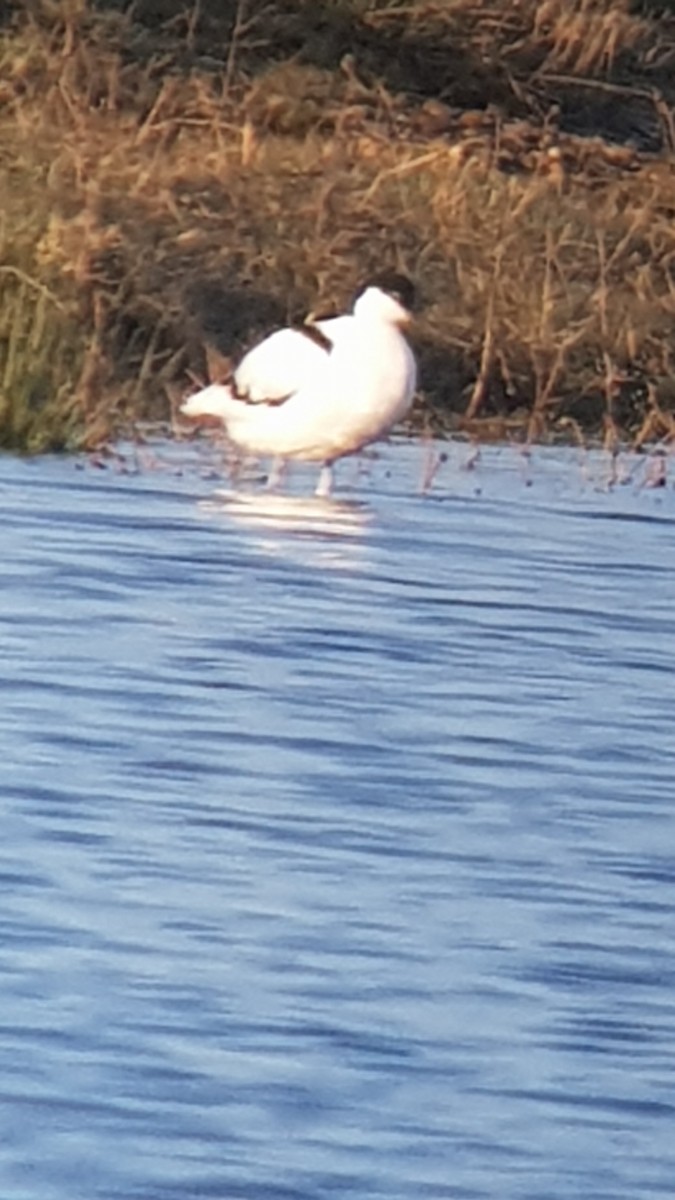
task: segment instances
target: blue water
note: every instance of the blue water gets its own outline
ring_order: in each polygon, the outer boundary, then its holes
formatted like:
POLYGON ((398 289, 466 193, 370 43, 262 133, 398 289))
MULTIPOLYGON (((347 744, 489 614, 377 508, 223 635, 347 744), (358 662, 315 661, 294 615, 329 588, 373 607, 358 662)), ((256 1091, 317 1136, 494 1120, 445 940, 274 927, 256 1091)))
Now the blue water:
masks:
POLYGON ((645 488, 642 464, 628 461, 631 478, 609 490, 602 455, 583 463, 570 451, 484 450, 476 463, 464 447, 453 447, 428 497, 420 497, 421 447, 393 445, 363 473, 345 464, 336 504, 305 501, 313 473, 299 472, 289 499, 220 496, 208 450, 159 445, 136 463, 132 454, 102 470, 75 460, 0 461, 0 770, 0 1196, 5 1200, 318 1200, 331 1196, 481 1200, 625 1200, 674 1194, 675 1178, 675 490, 645 488))

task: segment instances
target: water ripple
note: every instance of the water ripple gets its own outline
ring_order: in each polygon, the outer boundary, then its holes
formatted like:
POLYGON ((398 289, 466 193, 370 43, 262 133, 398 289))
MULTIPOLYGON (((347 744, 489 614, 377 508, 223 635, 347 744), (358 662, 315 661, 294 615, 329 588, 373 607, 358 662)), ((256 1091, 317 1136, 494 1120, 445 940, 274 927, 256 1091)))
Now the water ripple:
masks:
POLYGON ((609 491, 603 456, 487 449, 470 471, 466 448, 455 446, 430 498, 416 495, 422 452, 404 443, 387 449, 364 486, 335 503, 304 501, 302 472, 290 498, 234 497, 205 480, 200 450, 159 446, 154 473, 93 472, 62 459, 1 463, 4 549, 0 595, 0 752, 3 762, 0 1060, 5 1119, 0 1159, 3 1200, 312 1199, 334 1195, 521 1200, 623 1200, 672 1194, 675 1063, 675 877, 673 839, 675 587, 669 530, 675 521, 675 492, 642 488, 639 460, 627 464, 634 483, 609 491))

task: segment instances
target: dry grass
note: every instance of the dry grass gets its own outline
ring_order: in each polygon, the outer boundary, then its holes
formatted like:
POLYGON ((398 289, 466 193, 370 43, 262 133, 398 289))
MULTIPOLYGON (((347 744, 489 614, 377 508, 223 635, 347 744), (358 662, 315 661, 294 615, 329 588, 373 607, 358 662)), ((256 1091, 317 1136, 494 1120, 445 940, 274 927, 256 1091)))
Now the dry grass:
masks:
POLYGON ((579 428, 648 441, 675 434, 672 357, 675 346, 675 181, 669 99, 659 87, 673 47, 667 24, 633 16, 628 4, 580 0, 573 3, 425 3, 203 4, 180 10, 165 0, 165 23, 139 23, 101 3, 97 12, 83 0, 51 5, 44 0, 6 29, 0 44, 0 381, 0 445, 30 449, 102 443, 123 425, 147 417, 166 419, 189 379, 206 377, 208 345, 233 354, 265 328, 317 306, 344 304, 356 280, 385 262, 418 278, 426 301, 417 336, 426 404, 418 416, 433 427, 460 426, 486 436, 549 436, 579 428), (661 137, 657 152, 566 131, 561 96, 584 94, 568 125, 583 122, 590 96, 617 109, 617 90, 631 119, 649 113, 648 138, 661 137), (433 82, 452 54, 464 64, 444 88, 433 82))

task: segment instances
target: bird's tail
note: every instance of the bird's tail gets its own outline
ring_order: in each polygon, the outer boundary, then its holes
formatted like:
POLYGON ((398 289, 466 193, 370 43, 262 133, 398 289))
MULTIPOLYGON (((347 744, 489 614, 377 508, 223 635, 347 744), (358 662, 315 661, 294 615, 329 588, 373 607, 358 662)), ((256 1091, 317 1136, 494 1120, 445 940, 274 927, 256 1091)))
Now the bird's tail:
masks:
POLYGON ((204 416, 214 417, 226 423, 232 412, 238 408, 239 403, 234 397, 230 388, 227 384, 212 384, 189 396, 182 404, 180 410, 183 415, 192 418, 198 418, 204 416))

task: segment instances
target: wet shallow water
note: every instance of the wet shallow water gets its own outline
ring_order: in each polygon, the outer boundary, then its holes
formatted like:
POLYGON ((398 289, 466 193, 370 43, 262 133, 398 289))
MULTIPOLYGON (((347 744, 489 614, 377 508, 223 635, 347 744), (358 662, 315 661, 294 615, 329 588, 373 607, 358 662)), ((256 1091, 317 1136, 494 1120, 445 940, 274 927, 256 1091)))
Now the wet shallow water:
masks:
POLYGON ((608 493, 602 459, 582 467, 572 452, 487 450, 469 471, 466 448, 453 448, 429 498, 417 495, 422 451, 406 444, 389 447, 363 479, 347 464, 336 505, 299 498, 313 478, 300 472, 290 499, 219 499, 204 451, 159 446, 154 466, 132 474, 78 468, 71 460, 1 461, 0 754, 2 759, 0 1084, 2 1099, 0 1190, 3 1200, 386 1197, 627 1200, 672 1194, 675 1175, 675 651, 674 490, 642 488, 642 475, 608 493))

